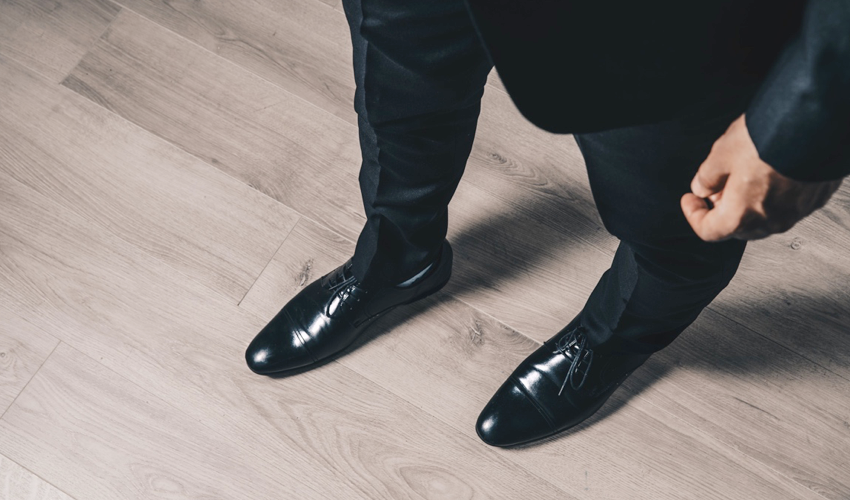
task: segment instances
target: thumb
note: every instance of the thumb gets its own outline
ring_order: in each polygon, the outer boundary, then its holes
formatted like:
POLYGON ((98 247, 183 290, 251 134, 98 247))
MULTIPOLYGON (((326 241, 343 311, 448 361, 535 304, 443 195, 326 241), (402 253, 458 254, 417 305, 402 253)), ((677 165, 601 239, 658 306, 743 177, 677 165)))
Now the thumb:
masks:
POLYGON ((714 149, 706 160, 702 163, 691 183, 691 190, 697 197, 706 198, 723 190, 730 171, 728 162, 722 161, 714 156, 714 149))

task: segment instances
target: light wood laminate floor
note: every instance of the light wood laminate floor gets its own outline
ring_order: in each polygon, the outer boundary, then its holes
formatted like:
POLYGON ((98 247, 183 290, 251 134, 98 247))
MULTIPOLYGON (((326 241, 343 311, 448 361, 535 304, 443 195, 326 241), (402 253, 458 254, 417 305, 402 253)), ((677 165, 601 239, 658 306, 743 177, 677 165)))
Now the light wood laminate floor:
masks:
POLYGON ((2 0, 0 15, 0 499, 487 499, 850 499, 850 187, 845 186, 824 209, 785 233, 751 244, 734 281, 683 336, 637 371, 596 416, 574 430, 535 446, 505 451, 488 447, 476 438, 473 424, 485 402, 520 361, 574 316, 609 263, 617 242, 605 232, 593 205, 582 159, 572 138, 540 132, 518 114, 494 73, 486 90, 478 132, 466 174, 450 207, 450 237, 456 252, 454 280, 435 296, 387 315, 347 356, 293 377, 260 377, 249 372, 242 354, 252 338, 291 296, 350 256, 364 217, 357 184, 359 159, 349 32, 338 0, 2 0))

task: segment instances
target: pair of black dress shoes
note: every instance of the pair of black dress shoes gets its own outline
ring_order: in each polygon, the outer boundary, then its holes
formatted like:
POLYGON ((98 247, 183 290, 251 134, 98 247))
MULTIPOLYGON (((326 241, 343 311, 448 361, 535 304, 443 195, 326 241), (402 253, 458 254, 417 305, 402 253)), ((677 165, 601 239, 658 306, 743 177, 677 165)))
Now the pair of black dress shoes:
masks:
MULTIPOLYGON (((521 363, 490 400, 479 417, 476 427, 479 437, 489 445, 504 447, 525 444, 551 436, 578 424, 596 412, 614 391, 649 355, 625 351, 612 341, 591 347, 584 329, 574 320, 521 363)), ((307 286, 288 302, 251 343, 246 352, 246 360, 251 370, 259 374, 272 374, 308 367, 328 358, 350 346, 374 320, 395 307, 421 299, 441 289, 451 277, 452 249, 446 240, 437 259, 428 272, 411 286, 367 289, 351 274, 351 260, 307 286)))

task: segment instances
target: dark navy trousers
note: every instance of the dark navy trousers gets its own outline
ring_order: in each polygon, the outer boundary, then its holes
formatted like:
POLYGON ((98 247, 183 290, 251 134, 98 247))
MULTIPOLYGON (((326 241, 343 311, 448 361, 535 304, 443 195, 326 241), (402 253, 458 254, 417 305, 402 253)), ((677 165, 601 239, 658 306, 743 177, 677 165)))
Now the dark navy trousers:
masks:
MULTIPOLYGON (((367 286, 394 285, 418 273, 434 258, 447 232, 447 207, 462 176, 472 146, 485 83, 492 65, 461 0, 410 2, 398 0, 342 0, 351 31, 356 85, 355 106, 358 117, 362 162, 359 180, 367 220, 356 244, 353 273, 367 286)), ((731 90, 727 104, 718 106, 716 102, 668 121, 575 136, 587 166, 592 193, 606 229, 621 240, 610 269, 604 273, 578 317, 595 346, 615 336, 636 350, 650 352, 663 348, 684 330, 733 278, 746 244, 738 240, 710 243, 700 240, 688 225, 678 202, 716 139, 746 107, 749 96, 731 90)))

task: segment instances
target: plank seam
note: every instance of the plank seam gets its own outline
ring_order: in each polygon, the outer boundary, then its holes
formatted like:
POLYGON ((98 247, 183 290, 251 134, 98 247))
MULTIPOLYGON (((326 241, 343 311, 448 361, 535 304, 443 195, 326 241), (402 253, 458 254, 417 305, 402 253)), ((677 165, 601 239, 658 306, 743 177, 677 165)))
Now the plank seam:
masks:
POLYGON ((799 357, 844 380, 850 381, 850 378, 838 373, 814 360, 813 360, 780 342, 734 319, 719 311, 715 307, 709 306, 705 308, 710 310, 714 313, 732 322, 748 331, 757 335, 765 339, 798 357, 799 357))
MULTIPOLYGON (((119 4, 114 0, 109 0, 120 6, 121 10, 109 25, 110 26, 122 15, 126 12, 136 16, 162 29, 211 55, 215 58, 230 66, 235 67, 257 79, 318 110, 320 114, 332 117, 347 127, 357 129, 357 125, 348 121, 325 109, 305 98, 260 75, 236 62, 214 52, 177 32, 130 8, 119 4)), ((218 167, 209 163, 205 159, 186 149, 181 145, 152 131, 104 106, 102 106, 110 112, 141 129, 161 139, 194 157, 234 178, 240 182, 245 183, 244 181, 218 167)), ((522 205, 517 203, 512 199, 491 191, 471 181, 465 181, 470 185, 504 202, 511 203, 519 210, 525 213, 522 205)), ((586 243, 596 251, 611 258, 614 253, 599 247, 593 242, 574 235, 567 235, 576 238, 586 243)), ((253 189, 301 215, 298 211, 254 187, 248 184, 253 189)), ((485 86, 494 89, 503 94, 508 94, 488 82, 485 86)))
POLYGON ((4 453, 0 452, 0 456, 13 463, 22 469, 28 472, 51 487, 65 495, 73 500, 77 498, 69 494, 65 491, 36 473, 25 466, 5 455, 4 453))
MULTIPOLYGON (((89 223, 94 224, 106 233, 145 255, 149 256, 170 269, 187 280, 202 287, 207 291, 218 296, 232 301, 232 297, 223 291, 215 288, 199 278, 192 276, 157 254, 149 251, 128 239, 110 227, 98 222, 84 214, 71 210, 74 215, 89 223)), ((247 185, 241 180, 220 169, 162 137, 146 129, 116 113, 100 106, 112 115, 144 133, 176 148, 181 152, 188 155, 207 166, 237 182, 242 185, 247 185)), ((10 177, 13 182, 28 191, 35 193, 53 206, 60 209, 70 209, 64 203, 48 197, 16 178, 10 177)), ((289 210, 300 217, 300 212, 249 186, 250 188, 289 210)), ((77 98, 84 99, 88 102, 93 102, 65 87, 64 91, 77 98)), ((13 63, 28 71, 33 71, 14 60, 13 63)), ((47 81, 42 75, 32 72, 37 76, 47 81)))
POLYGON ((76 68, 82 60, 102 38, 104 34, 108 31, 116 19, 117 19, 124 7, 113 0, 106 0, 107 2, 116 6, 118 10, 112 18, 98 35, 90 40, 84 53, 77 59, 75 63, 66 74, 64 74, 58 83, 62 85, 65 80, 76 68))
POLYGON ((23 387, 16 395, 12 401, 6 408, 0 416, 0 421, 4 418, 9 409, 14 405, 18 398, 26 389, 42 368, 47 361, 53 354, 61 343, 62 343, 61 339, 57 339, 57 343, 50 352, 44 359, 37 370, 36 370, 23 387))
POLYGON ((240 306, 243 301, 254 287, 268 267, 277 255, 280 250, 301 220, 304 216, 296 211, 299 216, 274 252, 271 255, 264 267, 251 284, 236 305, 240 306))
POLYGON ((740 450, 730 444, 726 443, 713 435, 690 422, 681 418, 664 407, 641 395, 637 392, 635 396, 639 397, 642 401, 649 404, 662 411, 691 429, 714 442, 733 453, 750 459, 758 463, 775 474, 783 477, 802 488, 811 492, 824 500, 830 500, 817 491, 810 488, 784 473, 779 471, 755 457, 740 450))

